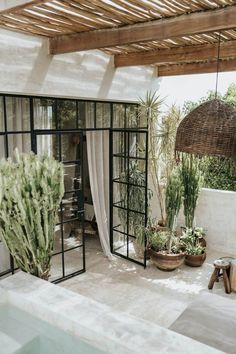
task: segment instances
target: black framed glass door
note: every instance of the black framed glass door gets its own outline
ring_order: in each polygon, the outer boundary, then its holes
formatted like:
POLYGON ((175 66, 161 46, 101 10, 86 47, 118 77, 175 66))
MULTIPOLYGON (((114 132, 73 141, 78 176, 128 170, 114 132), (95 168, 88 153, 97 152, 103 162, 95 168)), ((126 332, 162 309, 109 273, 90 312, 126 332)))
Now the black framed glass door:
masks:
POLYGON ((35 133, 35 152, 38 154, 46 154, 53 157, 64 164, 64 179, 65 193, 62 202, 58 211, 58 221, 55 229, 54 252, 52 259, 52 265, 49 280, 56 283, 86 271, 85 270, 85 256, 84 233, 84 199, 83 176, 83 131, 39 131, 35 133))
POLYGON ((147 187, 148 179, 148 132, 145 130, 117 130, 111 130, 110 141, 110 179, 111 183, 110 188, 110 218, 111 222, 110 229, 110 235, 111 251, 115 254, 139 264, 146 266, 146 253, 145 249, 146 243, 146 239, 144 235, 144 229, 147 224, 148 202, 148 191, 147 187))

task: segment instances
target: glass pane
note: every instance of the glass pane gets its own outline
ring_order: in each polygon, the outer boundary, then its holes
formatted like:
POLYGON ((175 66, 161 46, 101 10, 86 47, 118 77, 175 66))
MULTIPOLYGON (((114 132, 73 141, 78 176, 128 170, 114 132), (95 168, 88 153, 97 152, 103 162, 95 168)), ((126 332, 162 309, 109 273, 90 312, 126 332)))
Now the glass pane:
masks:
POLYGON ((3 97, 0 96, 0 131, 4 131, 4 110, 3 101, 3 97))
POLYGON ((78 217, 78 212, 82 211, 83 209, 83 196, 82 191, 76 191, 78 192, 69 193, 65 193, 65 194, 62 201, 62 203, 63 221, 69 221, 78 217))
POLYGON ((110 127, 111 109, 111 105, 108 103, 96 103, 96 127, 99 128, 108 128, 110 127))
POLYGON ((62 251, 61 232, 61 225, 56 225, 55 229, 54 240, 54 247, 53 252, 54 254, 62 251))
POLYGON ((76 101, 70 100, 57 100, 57 117, 59 126, 63 129, 77 128, 77 118, 76 101))
POLYGON ((37 153, 41 155, 47 155, 56 159, 59 160, 59 138, 57 135, 53 134, 47 134, 43 135, 37 135, 37 153))
POLYGON ((145 227, 145 215, 140 214, 129 211, 128 215, 129 219, 129 227, 128 234, 136 237, 137 235, 140 231, 140 227, 145 227))
POLYGON ((144 260, 144 247, 140 246, 136 241, 136 239, 132 237, 129 237, 128 248, 128 253, 130 258, 136 260, 140 262, 143 262, 144 260))
POLYGON ((146 134, 144 133, 139 132, 135 132, 133 133, 129 133, 129 155, 130 157, 145 158, 146 156, 146 134))
MULTIPOLYGON (((140 187, 136 187, 132 185, 129 185, 129 193, 128 208, 131 210, 136 211, 144 213, 145 211, 145 199, 146 201, 145 194, 145 188, 140 187)), ((138 215, 134 216, 137 217, 138 217, 138 215)))
POLYGON ((65 190, 66 192, 76 190, 80 190, 82 187, 81 168, 82 167, 78 164, 72 164, 64 164, 64 182, 65 190))
POLYGON ((26 133, 24 134, 8 134, 8 147, 9 157, 12 157, 14 152, 15 148, 18 148, 19 152, 22 153, 29 153, 31 150, 31 138, 30 134, 26 134, 26 133))
POLYGON ((115 231, 113 231, 113 247, 114 251, 115 251, 123 255, 127 256, 127 235, 125 235, 115 231))
POLYGON ((123 104, 113 104, 113 128, 124 128, 125 126, 125 105, 123 104))
POLYGON ((51 99, 39 98, 33 100, 34 118, 34 125, 35 129, 54 129, 56 128, 55 107, 55 100, 51 99))
POLYGON ((83 236, 82 238, 83 232, 83 225, 81 221, 73 221, 75 222, 71 222, 64 224, 63 223, 64 235, 64 248, 65 250, 82 245, 83 241, 83 236))
MULTIPOLYGON (((129 178, 128 175, 128 170, 124 175, 127 181, 128 180, 130 184, 141 186, 145 186, 146 184, 146 172, 145 174, 146 161, 142 160, 130 160, 129 163, 129 178)), ((141 188, 142 190, 145 188, 141 188)))
POLYGON ((88 114, 92 114, 92 116, 94 116, 94 112, 91 113, 89 109, 89 105, 85 102, 81 102, 79 101, 77 102, 78 108, 78 128, 85 128, 86 126, 86 109, 88 110, 88 114))
POLYGON ((77 248, 77 249, 65 252, 64 256, 65 264, 65 275, 68 275, 74 272, 79 271, 83 269, 83 248, 81 247, 77 248))
POLYGON ((123 210, 115 207, 113 209, 113 227, 116 231, 127 232, 127 210, 123 210))
POLYGON ((5 141, 4 136, 0 136, 0 159, 3 158, 5 158, 6 157, 5 152, 5 141))
POLYGON ((127 122, 126 126, 129 128, 138 128, 139 126, 139 120, 138 115, 137 106, 133 104, 134 105, 128 105, 127 103, 126 108, 126 122, 127 122))
POLYGON ((77 133, 73 134, 70 133, 66 134, 62 134, 61 137, 61 151, 62 155, 61 157, 62 161, 71 161, 80 160, 83 141, 83 137, 82 135, 77 133))
POLYGON ((6 103, 7 123, 7 127, 8 131, 29 131, 30 129, 30 105, 29 100, 28 98, 16 97, 6 97, 6 103))
POLYGON ((49 280, 52 281, 62 277, 62 254, 60 254, 52 257, 51 263, 51 267, 49 280))
POLYGON ((127 189, 127 184, 117 183, 114 182, 113 185, 113 204, 114 204, 119 207, 127 208, 127 198, 128 194, 127 189))
POLYGON ((86 102, 85 107, 86 124, 86 128, 94 128, 95 126, 94 122, 95 114, 95 106, 94 102, 86 102))
POLYGON ((126 134, 123 132, 113 132, 113 154, 120 154, 121 156, 125 156, 125 151, 129 150, 128 149, 127 142, 127 134, 126 134))
POLYGON ((127 161, 128 163, 127 159, 118 157, 113 157, 113 179, 124 181, 126 182, 128 178, 127 161))

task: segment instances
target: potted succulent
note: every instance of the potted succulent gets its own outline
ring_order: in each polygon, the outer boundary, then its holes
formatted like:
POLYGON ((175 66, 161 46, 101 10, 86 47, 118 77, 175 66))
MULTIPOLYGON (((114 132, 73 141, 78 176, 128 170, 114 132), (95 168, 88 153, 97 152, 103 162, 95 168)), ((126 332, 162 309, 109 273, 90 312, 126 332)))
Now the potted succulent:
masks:
POLYGON ((201 266, 204 262, 206 258, 206 245, 204 237, 205 235, 205 231, 201 228, 187 228, 183 233, 181 237, 181 241, 186 252, 185 263, 186 264, 193 267, 197 267, 201 266))
POLYGON ((182 245, 179 238, 176 234, 176 223, 178 214, 181 206, 182 200, 182 187, 181 180, 179 176, 179 171, 177 166, 170 175, 167 183, 165 203, 166 207, 166 222, 167 230, 159 230, 151 227, 147 229, 147 237, 148 241, 149 253, 150 257, 153 262, 159 269, 166 270, 173 270, 180 266, 184 261, 185 254, 182 250, 182 245))
POLYGON ((13 257, 16 264, 21 270, 46 280, 48 279, 50 271, 50 264, 53 251, 54 241, 54 233, 59 204, 64 193, 63 169, 63 165, 52 158, 33 154, 33 153, 20 155, 16 149, 14 159, 0 160, 0 238, 3 242, 13 257))

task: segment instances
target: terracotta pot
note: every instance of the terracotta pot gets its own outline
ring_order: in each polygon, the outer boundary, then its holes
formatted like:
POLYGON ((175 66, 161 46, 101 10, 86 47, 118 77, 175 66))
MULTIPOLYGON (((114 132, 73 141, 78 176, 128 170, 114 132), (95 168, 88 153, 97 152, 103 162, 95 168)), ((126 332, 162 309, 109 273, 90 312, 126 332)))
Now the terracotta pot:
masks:
POLYGON ((169 271, 171 271, 179 267, 183 264, 186 253, 173 254, 169 254, 161 252, 157 252, 151 249, 149 249, 149 254, 152 261, 156 267, 162 270, 169 271))
POLYGON ((204 262, 206 258, 206 253, 204 252, 203 254, 199 255, 186 255, 185 260, 185 264, 192 267, 198 267, 202 266, 202 265, 204 262))

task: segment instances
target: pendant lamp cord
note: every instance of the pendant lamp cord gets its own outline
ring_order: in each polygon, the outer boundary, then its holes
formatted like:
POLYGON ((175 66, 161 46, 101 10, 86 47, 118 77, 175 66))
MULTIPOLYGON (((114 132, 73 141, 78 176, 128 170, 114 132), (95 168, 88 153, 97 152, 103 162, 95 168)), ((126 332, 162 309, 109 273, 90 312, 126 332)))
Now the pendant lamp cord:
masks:
POLYGON ((221 32, 219 32, 218 39, 218 46, 217 61, 217 69, 216 80, 215 95, 215 99, 217 98, 218 92, 218 84, 219 72, 220 56, 220 48, 221 36, 221 32))

